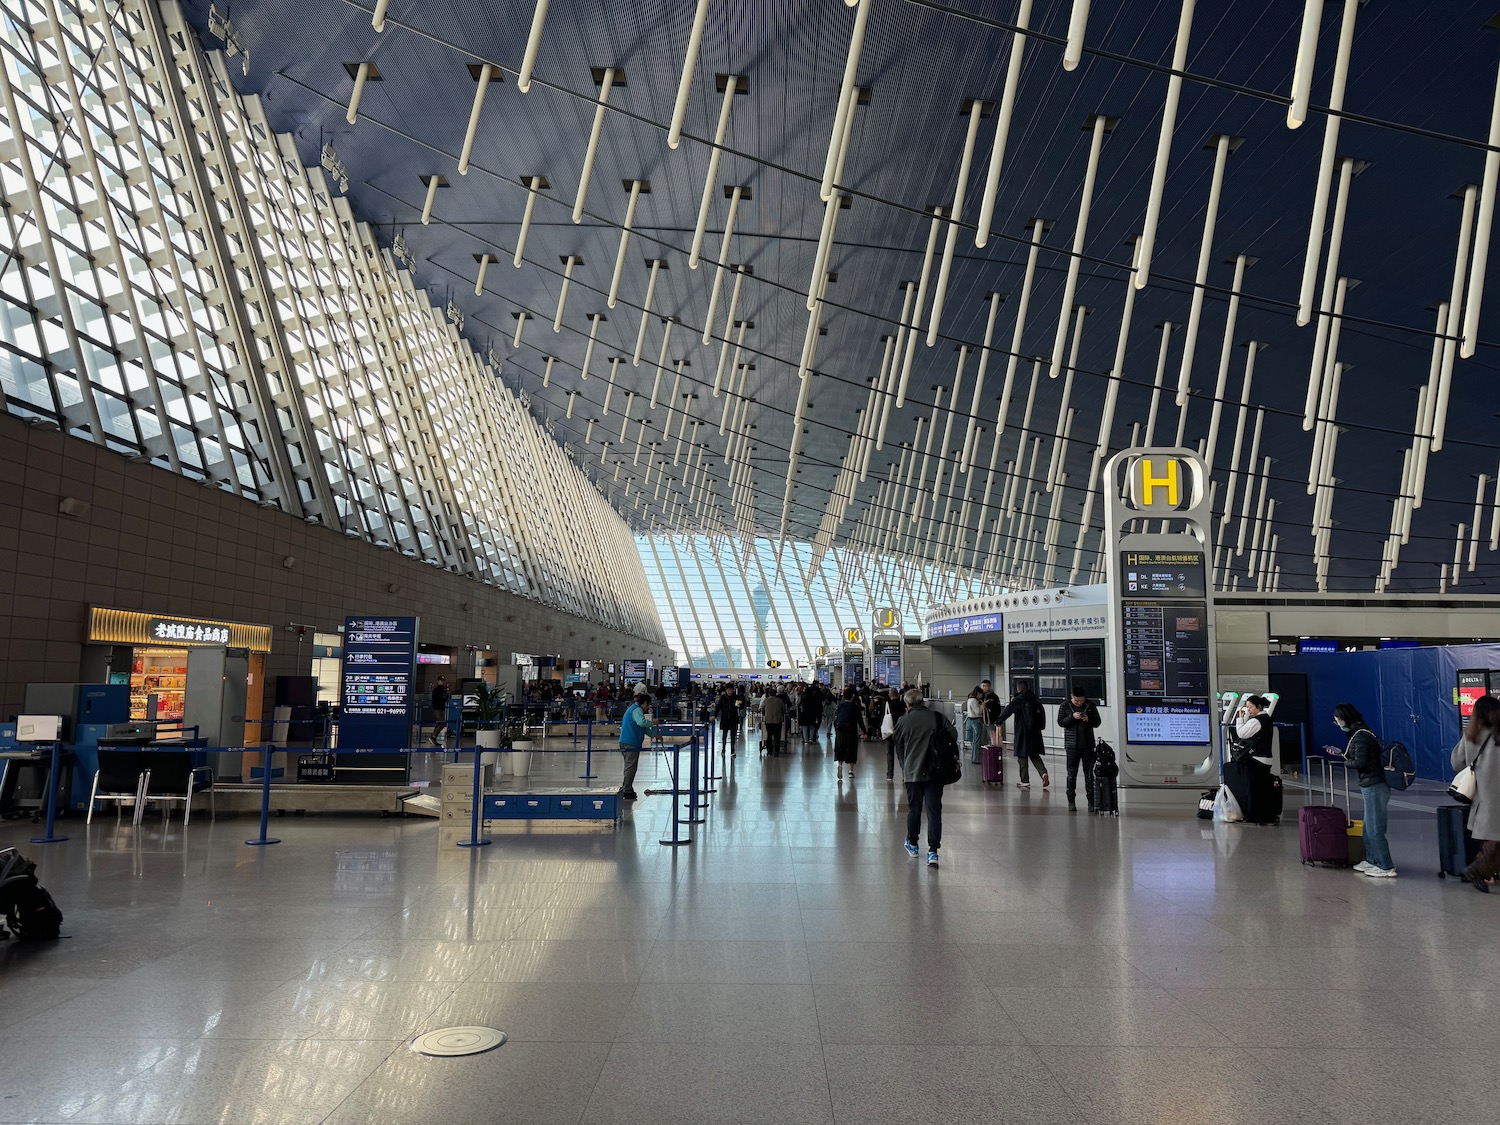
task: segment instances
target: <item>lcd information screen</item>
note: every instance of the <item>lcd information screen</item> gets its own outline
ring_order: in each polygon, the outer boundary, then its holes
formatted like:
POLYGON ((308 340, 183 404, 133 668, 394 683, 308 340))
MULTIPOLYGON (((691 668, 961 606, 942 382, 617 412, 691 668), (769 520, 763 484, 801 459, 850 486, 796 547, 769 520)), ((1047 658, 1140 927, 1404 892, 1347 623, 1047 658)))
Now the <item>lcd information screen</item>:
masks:
POLYGON ((899 638, 875 638, 872 647, 872 677, 875 683, 884 686, 899 686, 901 682, 902 643, 899 638))
POLYGON ((632 683, 644 681, 647 675, 647 664, 645 660, 628 659, 623 662, 623 675, 627 682, 632 683))
POLYGON ((1204 557, 1199 551, 1122 551, 1120 571, 1120 629, 1124 675, 1127 742, 1163 745, 1208 745, 1211 741, 1211 705, 1208 619, 1204 557))
POLYGON ((342 700, 339 734, 340 747, 350 749, 398 749, 407 746, 408 717, 416 659, 418 618, 412 617, 350 617, 346 619, 342 650, 342 700))

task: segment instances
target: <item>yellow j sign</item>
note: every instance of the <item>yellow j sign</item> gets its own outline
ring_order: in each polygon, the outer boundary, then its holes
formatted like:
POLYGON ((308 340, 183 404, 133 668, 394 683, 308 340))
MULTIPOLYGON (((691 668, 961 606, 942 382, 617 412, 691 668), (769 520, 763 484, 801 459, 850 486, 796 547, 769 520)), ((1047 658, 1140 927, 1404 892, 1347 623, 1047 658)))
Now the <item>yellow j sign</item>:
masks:
POLYGON ((1165 457, 1143 457, 1138 459, 1131 473, 1131 495, 1132 507, 1138 510, 1177 509, 1181 504, 1184 472, 1180 459, 1165 457))
POLYGON ((899 618, 894 608, 884 607, 875 610, 874 621, 877 629, 892 630, 896 628, 899 618))

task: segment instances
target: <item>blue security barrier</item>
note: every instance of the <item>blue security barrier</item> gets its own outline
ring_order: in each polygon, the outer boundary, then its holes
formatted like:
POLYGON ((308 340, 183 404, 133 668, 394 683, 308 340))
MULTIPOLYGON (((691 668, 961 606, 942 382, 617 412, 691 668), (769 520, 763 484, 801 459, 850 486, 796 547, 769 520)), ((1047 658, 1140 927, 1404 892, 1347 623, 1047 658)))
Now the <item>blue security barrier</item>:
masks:
POLYGON ((1419 777, 1447 782, 1453 778, 1448 755, 1461 734, 1455 694, 1457 670, 1475 668, 1500 669, 1500 644, 1448 646, 1270 657, 1269 668, 1273 675, 1286 673, 1306 675, 1308 686, 1309 725, 1313 734, 1307 745, 1308 757, 1317 756, 1325 744, 1343 748, 1348 738, 1333 724, 1332 711, 1336 704, 1347 701, 1357 707, 1381 740, 1400 740, 1410 749, 1419 777))

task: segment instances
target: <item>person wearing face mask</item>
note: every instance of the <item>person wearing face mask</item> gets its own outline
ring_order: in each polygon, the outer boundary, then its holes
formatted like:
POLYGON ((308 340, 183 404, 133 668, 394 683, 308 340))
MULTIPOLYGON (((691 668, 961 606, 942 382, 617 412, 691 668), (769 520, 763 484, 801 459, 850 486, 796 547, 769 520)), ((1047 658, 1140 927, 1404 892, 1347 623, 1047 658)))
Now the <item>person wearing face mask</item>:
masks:
POLYGON ((1479 853, 1463 873, 1476 889, 1488 893, 1492 883, 1500 872, 1500 763, 1494 743, 1500 742, 1500 698, 1485 696, 1477 700, 1469 723, 1451 755, 1451 767, 1456 771, 1468 766, 1472 768, 1476 776, 1476 791, 1468 813, 1469 832, 1481 846, 1479 853))
POLYGON ((1336 725, 1350 737, 1344 755, 1349 767, 1356 770, 1364 808, 1363 836, 1366 860, 1355 866, 1354 870, 1372 878, 1393 878, 1396 874, 1387 839, 1388 809, 1391 791, 1385 777, 1382 746, 1354 704, 1342 703, 1334 708, 1333 716, 1336 725))

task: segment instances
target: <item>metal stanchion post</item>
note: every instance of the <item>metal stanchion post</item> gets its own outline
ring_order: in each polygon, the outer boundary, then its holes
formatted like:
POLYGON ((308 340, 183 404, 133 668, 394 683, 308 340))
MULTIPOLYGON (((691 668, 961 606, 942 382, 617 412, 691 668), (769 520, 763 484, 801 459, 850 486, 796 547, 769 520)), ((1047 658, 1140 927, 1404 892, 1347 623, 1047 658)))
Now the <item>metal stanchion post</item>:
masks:
POLYGON ((680 838, 679 825, 684 822, 678 817, 680 762, 681 744, 673 744, 673 758, 670 819, 671 827, 671 838, 658 841, 663 846, 676 847, 691 843, 691 837, 680 838))
POLYGON ((59 778, 61 743, 53 741, 50 762, 47 778, 47 803, 45 836, 31 837, 29 842, 41 844, 67 841, 68 837, 55 835, 56 800, 59 778))
POLYGON ((579 775, 579 779, 591 779, 597 776, 592 770, 591 762, 592 748, 592 735, 593 719, 591 718, 587 721, 586 736, 586 752, 585 775, 579 775))
POLYGON ((474 768, 472 792, 471 835, 468 840, 458 842, 458 847, 482 847, 493 843, 490 839, 480 837, 482 818, 482 750, 476 745, 474 749, 474 768))
POLYGON ((260 831, 258 837, 244 842, 251 846, 260 846, 281 843, 279 838, 268 838, 269 813, 272 766, 272 748, 268 746, 263 748, 262 772, 263 776, 262 796, 260 816, 260 831))
POLYGON ((700 779, 698 757, 702 743, 695 727, 689 745, 690 758, 688 818, 687 823, 694 824, 703 823, 705 819, 701 814, 700 803, 700 779))
POLYGON ((716 763, 715 752, 718 736, 716 720, 711 715, 705 726, 707 733, 707 747, 705 753, 705 771, 703 779, 703 794, 711 794, 717 791, 715 783, 721 775, 716 770, 716 763))

